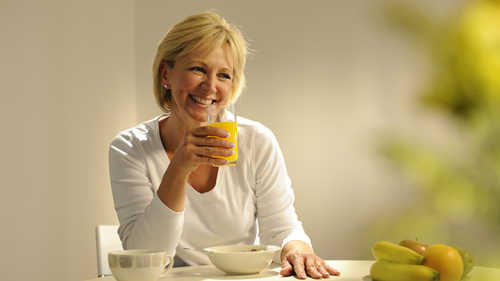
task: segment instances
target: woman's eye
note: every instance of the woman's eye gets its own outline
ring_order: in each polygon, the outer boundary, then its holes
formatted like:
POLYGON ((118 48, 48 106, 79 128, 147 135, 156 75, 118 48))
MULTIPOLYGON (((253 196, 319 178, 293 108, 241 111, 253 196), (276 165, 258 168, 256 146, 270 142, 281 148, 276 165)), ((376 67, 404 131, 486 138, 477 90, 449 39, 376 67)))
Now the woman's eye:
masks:
POLYGON ((231 76, 229 74, 225 73, 221 73, 219 76, 225 79, 231 80, 231 76))
POLYGON ((205 69, 201 67, 195 66, 196 67, 192 67, 188 70, 204 73, 206 73, 205 69))

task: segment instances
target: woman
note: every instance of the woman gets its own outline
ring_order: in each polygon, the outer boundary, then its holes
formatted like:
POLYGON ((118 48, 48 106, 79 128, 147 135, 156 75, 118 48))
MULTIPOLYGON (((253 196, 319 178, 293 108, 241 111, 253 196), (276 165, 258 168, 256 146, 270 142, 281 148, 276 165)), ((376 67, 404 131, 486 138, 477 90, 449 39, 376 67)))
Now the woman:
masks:
POLYGON ((234 144, 221 138, 228 137, 228 132, 220 128, 207 126, 207 106, 217 113, 223 112, 226 106, 237 99, 245 83, 244 70, 247 48, 241 33, 214 12, 206 12, 188 17, 171 28, 159 46, 153 68, 154 87, 157 104, 167 113, 116 135, 110 147, 110 172, 114 201, 120 224, 119 232, 124 248, 139 248, 162 249, 176 255, 176 263, 195 264, 208 263, 207 256, 196 250, 215 245, 242 243, 253 244, 258 232, 261 243, 281 246, 281 274, 287 276, 294 273, 303 280, 307 276, 318 278, 340 274, 314 254, 309 238, 305 233, 293 207, 294 196, 281 151, 272 132, 259 123, 238 116, 239 160, 235 167, 224 166, 228 161, 216 157, 231 155, 234 144))

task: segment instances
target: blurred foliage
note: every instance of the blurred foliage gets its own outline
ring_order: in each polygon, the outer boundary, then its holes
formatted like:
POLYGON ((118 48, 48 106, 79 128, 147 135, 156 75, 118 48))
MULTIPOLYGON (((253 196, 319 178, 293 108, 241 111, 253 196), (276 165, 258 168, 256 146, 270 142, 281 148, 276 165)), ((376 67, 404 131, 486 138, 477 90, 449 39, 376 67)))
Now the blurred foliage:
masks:
POLYGON ((500 267, 500 0, 477 0, 465 2, 460 12, 444 19, 433 17, 429 11, 407 3, 393 2, 384 4, 384 14, 391 25, 401 31, 430 58, 431 66, 428 79, 419 94, 419 100, 424 107, 433 108, 456 124, 464 138, 464 150, 452 154, 445 148, 411 141, 392 135, 385 138, 380 146, 380 152, 405 175, 416 188, 414 204, 379 222, 374 227, 376 235, 396 240, 417 238, 424 243, 447 243, 465 248, 473 254, 480 265, 500 267))

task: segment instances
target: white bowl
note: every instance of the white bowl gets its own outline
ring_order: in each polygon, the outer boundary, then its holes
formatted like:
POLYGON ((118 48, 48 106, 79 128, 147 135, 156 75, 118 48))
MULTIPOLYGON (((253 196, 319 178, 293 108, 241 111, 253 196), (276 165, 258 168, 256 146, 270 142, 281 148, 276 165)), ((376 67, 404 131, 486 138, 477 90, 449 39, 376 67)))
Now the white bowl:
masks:
POLYGON ((161 274, 171 270, 173 265, 173 258, 163 251, 139 250, 125 250, 121 251, 113 251, 108 254, 108 259, 110 270, 117 281, 155 281, 159 279, 161 274), (167 269, 164 268, 168 265, 167 269))
POLYGON ((225 246, 221 246, 211 247, 204 249, 205 252, 211 261, 218 269, 230 274, 253 274, 261 272, 269 266, 275 253, 281 250, 280 247, 269 245, 227 245, 225 246))

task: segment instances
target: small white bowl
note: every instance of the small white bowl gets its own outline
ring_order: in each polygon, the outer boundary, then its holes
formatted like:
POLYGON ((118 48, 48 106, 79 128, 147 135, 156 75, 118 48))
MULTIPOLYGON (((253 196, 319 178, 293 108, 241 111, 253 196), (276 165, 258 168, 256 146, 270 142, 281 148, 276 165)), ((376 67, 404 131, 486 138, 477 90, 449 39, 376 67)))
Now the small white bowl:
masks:
POLYGON ((155 281, 159 279, 161 274, 167 272, 172 269, 173 263, 173 258, 163 251, 139 250, 124 250, 120 251, 113 251, 108 254, 108 259, 110 270, 117 281, 155 281), (168 265, 167 269, 164 268, 168 265))
POLYGON ((203 249, 211 261, 218 269, 229 274, 254 274, 259 273, 269 266, 275 253, 281 250, 281 248, 273 245, 228 245, 224 246, 216 246, 203 249))

